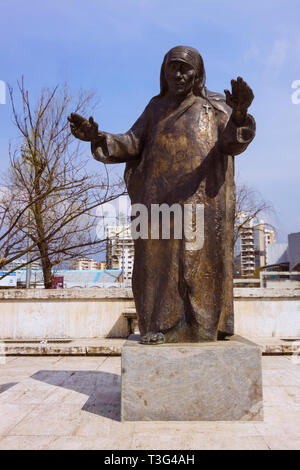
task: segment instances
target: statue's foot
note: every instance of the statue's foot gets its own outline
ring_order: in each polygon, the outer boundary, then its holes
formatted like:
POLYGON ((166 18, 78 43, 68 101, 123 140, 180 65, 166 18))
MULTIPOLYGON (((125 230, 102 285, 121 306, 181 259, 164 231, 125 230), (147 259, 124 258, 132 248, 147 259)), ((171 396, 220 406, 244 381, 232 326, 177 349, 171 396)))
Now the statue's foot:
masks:
POLYGON ((161 344, 165 343, 165 338, 162 332, 149 332, 145 334, 147 335, 142 336, 140 342, 142 344, 146 344, 150 345, 161 344))
POLYGON ((230 333, 227 333, 222 331, 218 331, 217 336, 217 340, 219 341, 223 341, 227 339, 225 338, 228 338, 234 334, 230 333))

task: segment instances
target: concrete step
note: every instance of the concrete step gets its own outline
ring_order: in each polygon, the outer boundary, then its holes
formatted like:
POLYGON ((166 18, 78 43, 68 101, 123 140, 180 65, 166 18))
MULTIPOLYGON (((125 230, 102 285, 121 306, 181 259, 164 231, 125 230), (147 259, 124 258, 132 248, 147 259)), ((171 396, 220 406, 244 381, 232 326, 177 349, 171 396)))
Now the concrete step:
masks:
MULTIPOLYGON (((123 346, 127 340, 126 338, 103 338, 95 339, 88 338, 84 339, 58 339, 38 340, 34 339, 25 341, 18 341, 4 340, 0 341, 0 358, 5 355, 10 356, 79 356, 120 356, 123 346)), ((246 338, 260 346, 263 355, 300 355, 300 340, 288 338, 284 339, 272 338, 246 338)))
POLYGON ((43 356, 51 355, 58 356, 120 356, 122 348, 127 339, 125 338, 115 338, 117 339, 104 338, 94 339, 88 338, 86 339, 75 339, 57 340, 53 339, 49 340, 37 340, 17 341, 4 340, 0 341, 0 356, 6 355, 9 356, 34 356, 38 355, 43 356))

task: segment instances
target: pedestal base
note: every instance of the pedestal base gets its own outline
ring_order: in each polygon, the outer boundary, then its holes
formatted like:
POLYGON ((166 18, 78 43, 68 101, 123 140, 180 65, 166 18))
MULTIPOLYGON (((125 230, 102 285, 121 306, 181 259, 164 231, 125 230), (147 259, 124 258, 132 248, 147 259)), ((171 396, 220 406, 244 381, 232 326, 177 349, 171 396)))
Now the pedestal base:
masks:
POLYGON ((122 350, 122 402, 121 415, 123 421, 139 421, 143 420, 168 421, 258 421, 263 419, 261 362, 261 353, 259 347, 242 338, 233 337, 229 340, 207 343, 148 345, 142 345, 135 341, 127 341, 122 350))

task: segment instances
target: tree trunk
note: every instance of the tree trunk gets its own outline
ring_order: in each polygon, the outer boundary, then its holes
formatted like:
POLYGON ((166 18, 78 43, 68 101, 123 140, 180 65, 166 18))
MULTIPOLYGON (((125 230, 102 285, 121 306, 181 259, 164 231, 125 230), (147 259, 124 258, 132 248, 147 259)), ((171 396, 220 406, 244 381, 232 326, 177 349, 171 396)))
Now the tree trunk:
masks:
POLYGON ((42 267, 44 280, 44 285, 45 289, 51 289, 52 287, 52 280, 51 265, 49 261, 47 259, 47 263, 42 263, 42 267))
POLYGON ((45 289, 51 289, 52 287, 52 274, 51 269, 52 267, 51 262, 48 255, 48 250, 47 243, 43 243, 38 244, 38 246, 41 256, 42 269, 43 273, 44 281, 44 285, 45 289))

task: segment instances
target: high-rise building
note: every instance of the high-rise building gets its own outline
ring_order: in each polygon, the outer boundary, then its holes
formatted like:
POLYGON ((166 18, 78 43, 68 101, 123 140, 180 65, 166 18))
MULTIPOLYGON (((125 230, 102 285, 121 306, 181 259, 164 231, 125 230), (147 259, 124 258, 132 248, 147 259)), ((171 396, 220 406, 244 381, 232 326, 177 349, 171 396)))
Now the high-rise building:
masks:
POLYGON ((243 225, 239 232, 239 236, 235 245, 234 254, 235 276, 249 277, 253 276, 254 272, 257 268, 265 266, 267 263, 267 245, 274 243, 275 238, 273 229, 267 228, 263 220, 255 218, 250 218, 246 212, 241 212, 236 220, 236 227, 243 225))
POLYGON ((130 225, 126 225, 108 226, 107 225, 106 230, 107 243, 106 248, 106 260, 108 269, 121 269, 124 281, 132 279, 132 275, 134 259, 134 243, 132 238, 130 225))
POLYGON ((269 264, 268 255, 268 247, 269 245, 273 245, 275 241, 275 235, 273 230, 271 229, 265 228, 264 230, 265 238, 264 236, 265 244, 265 265, 267 265, 269 264))

